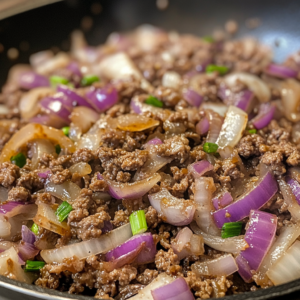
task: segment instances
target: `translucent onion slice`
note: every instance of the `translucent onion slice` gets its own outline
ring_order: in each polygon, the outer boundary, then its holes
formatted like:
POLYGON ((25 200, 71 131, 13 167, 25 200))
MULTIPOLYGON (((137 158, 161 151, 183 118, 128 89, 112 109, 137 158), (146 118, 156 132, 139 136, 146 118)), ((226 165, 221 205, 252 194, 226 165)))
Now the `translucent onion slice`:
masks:
POLYGON ((46 250, 41 251, 41 255, 44 260, 48 263, 52 263, 54 262, 58 263, 62 263, 65 258, 70 258, 75 256, 79 259, 85 258, 91 255, 95 255, 107 252, 115 248, 123 243, 132 237, 131 225, 129 223, 116 229, 111 231, 110 232, 95 239, 90 239, 90 240, 61 247, 56 249, 46 250))
POLYGON ((69 168, 69 170, 72 174, 77 173, 78 173, 79 176, 84 176, 91 173, 92 171, 91 167, 88 163, 82 162, 78 162, 80 163, 75 164, 69 168))
POLYGON ((200 177, 207 172, 211 170, 213 170, 213 165, 208 162, 209 161, 203 160, 194 163, 188 166, 188 170, 191 175, 195 178, 199 178, 200 177))
POLYGON ((212 213, 214 209, 212 202, 212 195, 215 190, 215 186, 212 178, 208 177, 202 177, 195 179, 195 192, 194 199, 196 203, 196 210, 194 218, 198 225, 201 230, 208 234, 220 236, 220 231, 217 226, 214 220, 212 213))
POLYGON ((178 89, 181 82, 181 78, 179 74, 176 72, 172 71, 168 71, 166 72, 165 72, 162 78, 162 84, 164 87, 175 88, 173 89, 178 89))
POLYGON ((149 118, 145 116, 133 114, 125 114, 127 115, 122 115, 117 118, 117 127, 122 130, 127 131, 133 131, 131 132, 142 131, 159 125, 159 121, 149 118))
POLYGON ((215 259, 202 262, 198 262, 194 263, 191 267, 192 271, 201 276, 228 276, 232 274, 237 271, 238 271, 238 267, 236 262, 234 258, 231 254, 228 254, 215 259))
POLYGON ((263 261, 254 278, 257 284, 264 288, 269 286, 269 279, 266 273, 268 270, 272 271, 272 266, 277 262, 294 242, 300 235, 300 223, 298 222, 297 224, 293 224, 290 226, 286 226, 282 228, 280 233, 271 247, 263 261))
POLYGON ((211 110, 218 114, 222 117, 225 117, 226 113, 228 109, 228 106, 224 104, 220 103, 218 103, 204 102, 200 107, 201 109, 206 110, 211 110))
POLYGON ((245 112, 238 108, 233 106, 229 106, 222 128, 217 141, 216 142, 220 148, 225 148, 223 147, 229 146, 233 147, 238 143, 247 124, 248 119, 248 115, 245 112))
POLYGON ((65 181, 64 183, 60 184, 55 184, 49 181, 48 180, 45 184, 45 191, 50 193, 52 195, 64 201, 72 201, 76 199, 79 196, 81 189, 78 185, 70 181, 65 181))
POLYGON ((99 114, 92 109, 87 107, 81 106, 74 108, 70 116, 72 123, 76 126, 81 129, 81 133, 86 133, 91 127, 99 118, 99 114))
POLYGON ((9 237, 11 232, 11 225, 8 221, 4 216, 5 215, 0 215, 0 237, 3 238, 9 237))
POLYGON ((55 155, 56 153, 54 145, 49 141, 45 139, 37 139, 32 141, 32 146, 31 148, 32 156, 31 160, 32 164, 32 169, 36 169, 38 165, 40 159, 44 153, 55 155))
POLYGON ((206 141, 210 143, 214 143, 217 141, 220 134, 224 120, 224 118, 222 117, 217 113, 211 110, 206 110, 206 114, 209 124, 209 128, 206 141))
POLYGON ((297 240, 286 252, 282 257, 278 259, 276 263, 273 265, 271 269, 267 271, 266 275, 270 278, 274 285, 277 285, 286 283, 300 278, 300 241, 297 240))
POLYGON ((59 144, 64 151, 69 152, 74 152, 75 148, 72 142, 69 138, 65 136, 62 130, 58 130, 51 127, 44 126, 39 124, 28 124, 22 128, 16 133, 12 137, 5 145, 1 153, 0 158, 0 163, 4 162, 9 161, 12 156, 16 155, 21 147, 26 145, 29 142, 35 139, 40 138, 47 139, 51 141, 55 144, 59 144))
POLYGON ((69 226, 68 225, 65 221, 63 222, 59 222, 56 215, 55 216, 55 211, 51 206, 44 203, 39 203, 38 207, 38 211, 34 219, 33 220, 37 225, 56 233, 61 235, 65 235, 69 234, 70 230, 69 226))
POLYGON ((237 236, 224 239, 219 236, 215 236, 205 233, 197 226, 195 222, 191 222, 190 226, 194 233, 198 234, 196 235, 201 235, 205 244, 214 249, 217 250, 225 252, 233 253, 237 253, 245 249, 250 246, 247 243, 244 239, 244 235, 237 236))
POLYGON ((226 85, 230 88, 234 88, 237 82, 240 82, 246 85, 248 88, 250 90, 254 93, 261 103, 262 102, 267 102, 269 101, 271 97, 271 93, 269 88, 263 80, 256 76, 248 73, 240 72, 236 72, 238 73, 232 73, 226 76, 225 75, 224 81, 226 85))

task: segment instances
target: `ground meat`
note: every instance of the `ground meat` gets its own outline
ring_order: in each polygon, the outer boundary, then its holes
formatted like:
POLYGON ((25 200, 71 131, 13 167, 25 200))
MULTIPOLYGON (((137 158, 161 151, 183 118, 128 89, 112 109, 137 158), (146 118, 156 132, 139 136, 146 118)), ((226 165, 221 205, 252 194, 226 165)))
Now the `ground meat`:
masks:
POLYGON ((246 158, 250 157, 251 156, 258 156, 261 154, 259 150, 260 146, 260 145, 264 144, 264 139, 260 136, 256 134, 250 134, 252 135, 247 135, 241 139, 238 145, 237 146, 238 154, 246 158))
POLYGON ((187 274, 186 281, 189 286, 195 293, 196 297, 200 297, 202 299, 210 299, 213 292, 212 281, 211 279, 207 279, 203 280, 199 277, 193 272, 189 271, 187 274))
POLYGON ((158 275, 158 271, 156 270, 146 269, 144 272, 138 275, 137 280, 140 283, 144 285, 147 285, 151 283, 158 275))
POLYGON ((26 189, 22 187, 13 187, 8 193, 8 197, 7 201, 19 201, 24 202, 29 201, 31 197, 31 192, 26 189))
POLYGON ((158 251, 155 257, 155 264, 158 271, 163 271, 170 275, 178 275, 182 271, 182 267, 180 266, 179 265, 179 261, 180 262, 177 255, 173 252, 173 249, 169 249, 167 252, 162 250, 158 251))
POLYGON ((225 176, 229 176, 231 180, 242 178, 244 177, 244 175, 238 168, 236 164, 232 162, 232 159, 225 159, 222 163, 222 168, 223 174, 221 175, 225 176))
POLYGON ((158 214, 158 212, 151 206, 149 206, 147 211, 146 214, 145 214, 148 227, 149 228, 156 228, 161 221, 162 221, 158 214))
POLYGON ((41 227, 39 227, 39 230, 37 235, 35 244, 38 248, 39 249, 50 249, 54 248, 58 238, 58 235, 48 230, 41 227))
POLYGON ((105 180, 101 179, 98 179, 98 174, 96 173, 93 177, 89 186, 90 189, 95 192, 101 192, 108 191, 108 186, 105 180))
POLYGON ((6 162, 0 164, 0 184, 5 187, 7 188, 11 186, 17 179, 20 175, 19 167, 11 163, 6 162))
POLYGON ((44 183, 42 179, 38 176, 36 172, 31 172, 29 173, 22 173, 20 177, 20 178, 17 179, 17 186, 23 187, 27 189, 32 191, 36 191, 44 188, 44 183))
POLYGON ((79 149, 74 152, 71 159, 71 163, 76 164, 74 163, 84 162, 88 163, 90 161, 96 158, 92 151, 86 148, 81 148, 83 149, 79 149))
POLYGON ((261 159, 261 163, 266 164, 266 165, 271 167, 273 172, 277 175, 281 175, 285 173, 286 171, 286 169, 282 161, 283 161, 283 154, 279 152, 271 153, 273 152, 268 152, 264 154, 261 159))
POLYGON ((32 199, 37 205, 41 202, 42 203, 51 204, 55 203, 55 199, 51 194, 46 192, 47 193, 37 193, 33 195, 32 194, 32 199))
POLYGON ((139 290, 143 289, 146 286, 139 284, 130 284, 124 287, 119 289, 119 294, 117 299, 120 300, 124 300, 129 298, 137 294, 139 290))
POLYGON ((50 273, 51 265, 45 265, 40 271, 40 277, 36 280, 35 284, 42 287, 47 288, 54 289, 58 289, 60 285, 60 281, 61 275, 58 275, 50 273))
POLYGON ((63 171, 59 171, 54 174, 50 176, 50 181, 55 184, 61 184, 68 180, 72 178, 72 175, 68 169, 64 169, 63 171))
POLYGON ((161 86, 156 89, 155 90, 153 94, 164 103, 166 107, 175 107, 181 98, 180 94, 172 88, 161 86))
MULTIPOLYGON (((115 212, 114 220, 112 222, 115 227, 118 227, 126 224, 130 221, 129 220, 128 214, 124 213, 126 212, 122 210, 119 210, 115 212)), ((150 225, 147 222, 148 226, 150 225)))

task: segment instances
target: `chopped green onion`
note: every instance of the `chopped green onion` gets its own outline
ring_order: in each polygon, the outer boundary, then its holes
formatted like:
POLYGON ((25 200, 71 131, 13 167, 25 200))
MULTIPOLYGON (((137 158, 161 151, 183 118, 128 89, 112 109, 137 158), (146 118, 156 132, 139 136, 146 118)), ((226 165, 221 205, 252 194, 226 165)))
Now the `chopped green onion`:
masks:
POLYGON ((69 135, 69 131, 70 127, 68 126, 64 127, 63 126, 62 130, 64 134, 64 135, 68 136, 69 135))
POLYGON ((29 272, 38 271, 44 267, 45 266, 45 262, 39 261, 33 261, 27 260, 26 263, 25 268, 25 272, 29 272))
POLYGON ((215 153, 218 149, 218 145, 214 143, 212 143, 206 142, 203 146, 203 151, 207 153, 215 153))
POLYGON ((145 214, 144 210, 141 210, 134 212, 130 215, 129 220, 130 222, 133 235, 140 234, 146 232, 148 228, 147 225, 145 214))
POLYGON ((37 224, 35 223, 34 222, 31 228, 31 230, 36 236, 38 234, 39 230, 39 228, 37 224))
POLYGON ((214 41, 213 37, 209 36, 205 36, 201 38, 203 39, 201 40, 203 40, 209 43, 213 43, 214 41))
POLYGON ((66 201, 64 201, 57 209, 55 213, 59 221, 62 222, 67 218, 69 214, 73 209, 71 205, 66 201))
POLYGON ((81 85, 84 86, 89 86, 93 84, 95 82, 96 82, 100 81, 99 77, 95 75, 86 75, 88 76, 84 76, 81 81, 81 85))
POLYGON ((60 154, 61 150, 61 146, 58 144, 56 145, 55 146, 55 150, 57 154, 60 154))
POLYGON ((55 87, 60 84, 66 85, 70 82, 69 81, 68 79, 61 76, 57 76, 55 75, 50 77, 50 82, 52 87, 55 87))
POLYGON ((228 67, 224 66, 216 65, 208 65, 206 68, 206 73, 218 72, 221 75, 223 75, 227 73, 228 71, 228 67))
POLYGON ((257 130, 256 129, 251 129, 247 131, 251 134, 253 134, 257 133, 257 130))
POLYGON ((26 164, 26 158, 24 154, 23 153, 19 153, 16 155, 11 157, 11 162, 21 168, 26 164))
POLYGON ((241 231, 243 223, 241 222, 231 222, 227 223, 224 223, 223 228, 222 226, 221 237, 223 238, 227 238, 237 236, 241 234, 241 231))
POLYGON ((145 102, 146 104, 151 105, 157 107, 161 107, 159 108, 163 107, 163 102, 158 99, 155 97, 151 95, 145 100, 145 102))

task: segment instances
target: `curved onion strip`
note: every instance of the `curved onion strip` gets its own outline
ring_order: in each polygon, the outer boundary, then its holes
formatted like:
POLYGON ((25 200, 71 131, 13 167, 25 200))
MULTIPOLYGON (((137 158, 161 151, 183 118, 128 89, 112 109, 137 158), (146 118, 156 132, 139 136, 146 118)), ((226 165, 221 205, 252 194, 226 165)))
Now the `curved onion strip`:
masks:
POLYGON ((217 250, 225 252, 233 253, 237 253, 241 251, 241 250, 245 250, 248 246, 247 242, 244 240, 244 236, 242 235, 228 238, 224 239, 218 236, 208 235, 210 234, 205 233, 197 226, 195 222, 191 222, 190 226, 194 233, 195 233, 202 236, 205 244, 214 249, 217 250))
POLYGON ((238 72, 236 73, 232 73, 226 76, 225 75, 224 81, 227 86, 231 88, 234 88, 237 82, 240 82, 246 85, 256 96, 259 100, 261 102, 268 102, 271 97, 271 93, 269 88, 264 81, 263 81, 258 77, 254 75, 247 73, 242 72, 238 72))
POLYGON ((112 181, 106 178, 103 179, 107 182, 107 183, 109 187, 109 192, 112 197, 116 199, 135 199, 144 196, 161 178, 159 174, 155 174, 147 178, 136 182, 130 183, 121 183, 112 181))
POLYGON ((97 150, 99 147, 101 140, 101 136, 103 135, 104 131, 103 129, 98 129, 97 131, 93 133, 89 133, 89 132, 84 135, 77 141, 76 145, 76 149, 80 149, 85 148, 92 150, 97 150))
POLYGON ((3 238, 9 237, 11 232, 11 225, 8 221, 4 216, 5 215, 0 215, 0 237, 3 238))
POLYGON ((79 259, 85 258, 91 255, 95 255, 112 250, 129 239, 132 235, 130 222, 129 223, 114 230, 113 230, 108 233, 97 238, 61 247, 56 249, 46 250, 41 251, 41 255, 44 260, 48 263, 52 263, 54 262, 58 263, 62 263, 65 258, 70 258, 75 256, 79 259))
POLYGON ((37 225, 42 227, 48 230, 56 233, 61 235, 65 235, 69 234, 70 230, 69 226, 68 225, 65 221, 63 222, 59 222, 55 213, 51 206, 44 203, 39 203, 38 206, 38 211, 34 219, 33 220, 37 225))
POLYGON ((215 112, 210 110, 206 110, 206 114, 209 124, 209 128, 206 141, 211 143, 215 143, 218 139, 223 123, 224 119, 219 114, 215 112))
POLYGON ((238 143, 247 124, 248 119, 248 115, 245 112, 238 108, 233 106, 229 106, 222 128, 217 141, 216 142, 220 148, 225 148, 223 147, 229 146, 233 147, 238 143))
POLYGON ((220 231, 215 223, 213 218, 212 213, 214 209, 212 202, 212 195, 215 190, 215 186, 214 183, 213 178, 205 177, 202 177, 195 179, 195 192, 194 199, 196 203, 196 210, 194 218, 198 225, 201 230, 208 234, 215 235, 220 235, 220 231))
POLYGON ((222 117, 225 117, 226 113, 228 109, 228 106, 224 104, 220 103, 215 103, 205 102, 199 107, 203 110, 211 110, 218 114, 222 117))
POLYGON ((141 290, 139 290, 137 295, 129 299, 132 300, 153 300, 153 298, 151 292, 151 291, 163 286, 164 286, 174 281, 175 281, 175 279, 165 273, 161 273, 149 284, 144 288, 141 290))
POLYGON ((277 285, 286 283, 300 278, 300 272, 299 274, 300 264, 300 241, 297 240, 286 252, 282 257, 278 259, 276 263, 273 265, 271 269, 267 271, 266 275, 270 278, 274 285, 277 285))
POLYGON ((297 224, 293 224, 290 226, 286 226, 282 228, 280 233, 273 244, 268 252, 256 274, 253 278, 257 284, 264 288, 269 286, 269 279, 265 272, 272 269, 272 267, 277 261, 281 257, 300 235, 300 223, 298 222, 297 224))
POLYGON ((81 133, 86 133, 99 118, 99 114, 93 110, 87 107, 80 106, 74 108, 70 116, 70 119, 75 126, 81 129, 81 133))
POLYGON ((235 260, 231 254, 228 254, 215 259, 202 262, 198 262, 194 263, 191 267, 192 271, 201 276, 228 276, 232 274, 237 271, 238 271, 238 267, 236 262, 235 261, 235 260))
POLYGON ((91 173, 92 171, 91 167, 88 163, 82 162, 78 162, 80 163, 75 164, 69 168, 69 170, 72 174, 77 173, 78 173, 78 175, 83 177, 84 176, 91 173))
POLYGON ((214 169, 213 165, 209 163, 209 162, 205 160, 201 160, 201 161, 196 162, 188 166, 188 170, 191 175, 195 178, 199 178, 200 177, 207 172, 214 169))
POLYGON ((116 121, 117 123, 117 127, 122 130, 125 131, 129 131, 133 132, 142 131, 159 125, 159 121, 153 119, 142 115, 130 114, 125 114, 127 115, 122 115, 118 117, 116 121))
POLYGON ((44 153, 55 155, 56 153, 55 148, 51 142, 45 139, 37 139, 32 141, 32 145, 31 150, 32 154, 31 163, 32 169, 36 169, 38 165, 40 159, 44 153))
POLYGON ((47 181, 45 185, 45 192, 49 192, 52 195, 64 201, 72 201, 76 199, 79 196, 81 189, 78 185, 70 181, 65 181, 64 183, 60 184, 55 184, 50 181, 47 181))
POLYGON ((44 126, 39 124, 28 124, 20 129, 19 131, 12 136, 8 143, 6 143, 1 153, 0 158, 0 163, 10 161, 10 158, 18 153, 18 150, 29 142, 35 139, 40 138, 47 139, 54 142, 55 144, 59 144, 64 151, 69 152, 74 152, 75 148, 72 142, 69 138, 65 136, 62 130, 58 130, 51 127, 44 126))
POLYGON ((48 59, 39 64, 36 68, 36 72, 43 75, 48 75, 58 69, 62 69, 66 67, 70 62, 70 56, 63 52, 60 52, 50 59, 48 59))
POLYGON ((195 205, 193 201, 189 200, 180 199, 175 197, 171 195, 167 189, 163 188, 159 192, 154 194, 148 195, 149 200, 151 204, 158 212, 162 214, 162 219, 163 217, 164 222, 171 224, 175 226, 182 226, 187 225, 191 223, 195 212, 195 205))

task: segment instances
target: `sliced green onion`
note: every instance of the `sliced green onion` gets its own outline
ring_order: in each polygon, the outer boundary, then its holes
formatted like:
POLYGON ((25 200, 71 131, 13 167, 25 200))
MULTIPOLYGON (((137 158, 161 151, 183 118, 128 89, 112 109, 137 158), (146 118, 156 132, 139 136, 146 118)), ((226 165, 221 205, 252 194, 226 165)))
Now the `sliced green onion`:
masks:
POLYGON ((60 84, 66 85, 70 82, 69 81, 68 79, 61 76, 53 75, 55 76, 51 76, 50 78, 50 82, 52 87, 55 87, 60 84))
POLYGON ((38 271, 44 267, 45 266, 45 262, 39 261, 33 261, 27 260, 26 263, 25 268, 25 272, 29 272, 38 271))
POLYGON ((146 104, 151 105, 157 107, 161 107, 159 108, 163 107, 163 102, 158 99, 155 97, 151 95, 145 100, 145 102, 146 104))
POLYGON ((257 130, 256 129, 251 129, 247 131, 251 134, 253 134, 257 133, 257 130))
POLYGON ((212 143, 206 142, 203 146, 203 151, 207 153, 215 153, 218 149, 218 145, 214 143, 212 143))
POLYGON ((11 162, 21 168, 26 164, 26 158, 24 154, 23 153, 19 153, 16 155, 11 157, 11 162))
POLYGON ((209 36, 205 36, 201 38, 203 39, 201 40, 203 40, 209 43, 213 43, 214 41, 213 37, 209 36))
POLYGON ((227 238, 237 236, 241 234, 241 231, 243 223, 241 222, 231 222, 227 223, 224 223, 223 228, 222 226, 221 237, 223 238, 227 238))
POLYGON ((93 84, 95 82, 96 82, 100 81, 99 77, 95 75, 86 75, 88 76, 84 76, 81 81, 81 85, 84 86, 89 86, 93 84))
POLYGON ((57 154, 60 154, 61 150, 61 146, 58 144, 56 145, 55 146, 55 150, 57 154))
POLYGON ((36 236, 38 234, 39 230, 39 228, 37 224, 35 223, 34 222, 31 228, 31 230, 36 236))
POLYGON ((71 205, 66 201, 65 201, 61 203, 61 204, 57 209, 55 213, 59 221, 62 222, 67 218, 69 214, 73 209, 71 205))
POLYGON ((223 75, 227 73, 228 71, 228 67, 224 66, 216 65, 208 65, 206 68, 206 73, 218 72, 221 75, 223 75))
POLYGON ((63 131, 64 135, 68 136, 69 135, 69 131, 70 127, 68 126, 64 127, 61 129, 63 131))
POLYGON ((132 213, 129 218, 133 235, 140 234, 146 232, 148 228, 147 225, 145 214, 144 210, 140 210, 132 213))

